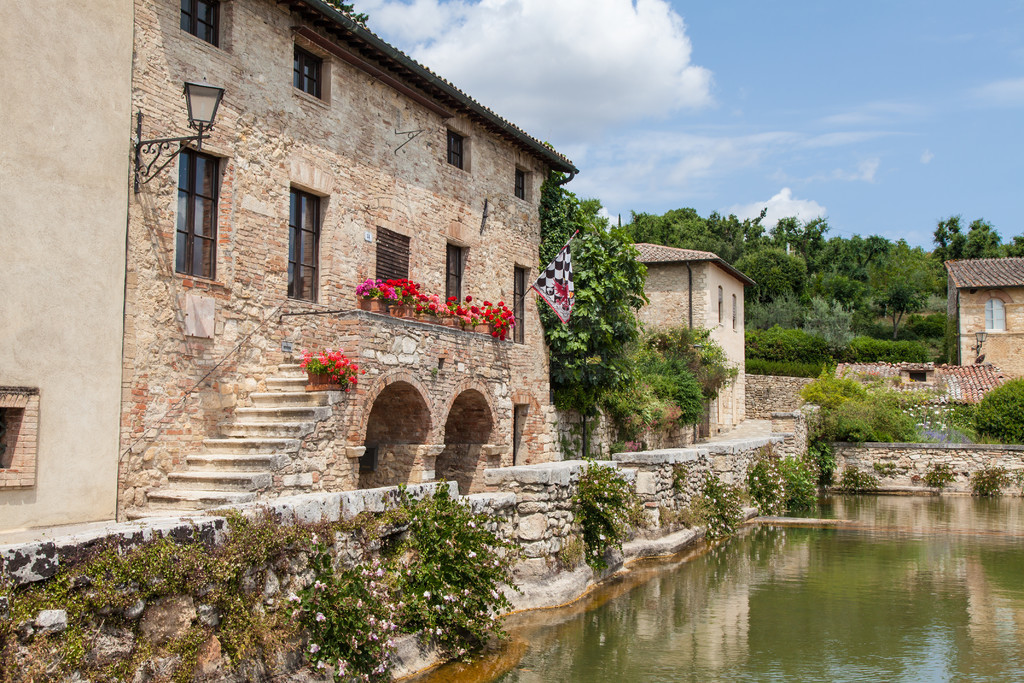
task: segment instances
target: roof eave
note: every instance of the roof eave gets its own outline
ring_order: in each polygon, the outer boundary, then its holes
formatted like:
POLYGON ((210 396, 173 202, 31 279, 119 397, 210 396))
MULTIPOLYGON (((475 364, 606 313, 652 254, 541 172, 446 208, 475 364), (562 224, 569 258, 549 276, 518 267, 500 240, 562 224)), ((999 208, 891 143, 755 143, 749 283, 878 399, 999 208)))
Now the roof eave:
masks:
POLYGON ((730 264, 719 257, 714 258, 700 258, 665 260, 648 260, 640 259, 640 261, 646 265, 671 264, 694 263, 714 263, 745 283, 750 286, 756 286, 756 282, 730 264))
POLYGON ((580 172, 571 162, 484 107, 383 40, 345 14, 321 0, 301 0, 305 3, 363 41, 373 49, 396 61, 432 86, 437 88, 484 120, 515 138, 521 144, 528 148, 533 154, 546 162, 554 170, 575 175, 580 172))

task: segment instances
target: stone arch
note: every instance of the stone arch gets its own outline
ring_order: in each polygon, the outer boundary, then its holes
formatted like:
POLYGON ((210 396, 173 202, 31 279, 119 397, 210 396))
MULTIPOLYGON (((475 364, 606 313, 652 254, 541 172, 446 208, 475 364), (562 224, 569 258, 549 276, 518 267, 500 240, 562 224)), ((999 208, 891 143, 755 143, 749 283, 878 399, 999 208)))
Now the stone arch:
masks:
POLYGON ((987 294, 988 298, 993 299, 997 299, 1001 301, 1005 304, 1013 303, 1013 300, 1009 293, 1003 290, 999 289, 988 290, 987 294))
POLYGON ((496 427, 491 401, 487 389, 474 382, 463 382, 457 389, 448 408, 443 437, 444 446, 436 461, 437 477, 457 481, 462 495, 483 490, 483 470, 488 466, 500 465, 501 449, 491 443, 496 427), (489 461, 495 455, 499 456, 499 462, 489 461))
POLYGON ((428 443, 432 430, 432 417, 427 395, 414 376, 404 371, 398 371, 382 378, 373 391, 366 395, 366 404, 370 408, 364 412, 363 441, 366 450, 360 459, 358 478, 359 488, 371 488, 406 483, 418 483, 433 479, 435 448, 428 443))

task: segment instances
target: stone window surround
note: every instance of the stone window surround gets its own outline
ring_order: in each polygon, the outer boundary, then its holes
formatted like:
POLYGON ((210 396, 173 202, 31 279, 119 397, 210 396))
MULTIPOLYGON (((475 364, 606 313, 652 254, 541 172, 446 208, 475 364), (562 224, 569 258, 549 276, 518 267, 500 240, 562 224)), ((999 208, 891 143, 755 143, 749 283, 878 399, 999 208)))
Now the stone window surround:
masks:
POLYGON ((332 72, 330 55, 317 45, 301 36, 296 35, 293 40, 293 56, 291 72, 292 88, 293 93, 303 100, 323 105, 329 104, 331 100, 331 92, 332 72), (299 51, 319 60, 319 93, 311 93, 295 85, 294 54, 299 51))
POLYGON ((442 147, 445 151, 445 166, 451 169, 457 169, 467 173, 472 172, 472 140, 469 131, 453 122, 449 122, 444 129, 445 140, 442 147), (461 164, 457 165, 451 162, 449 153, 450 135, 453 134, 461 139, 461 164))
POLYGON ((5 438, 9 448, 13 448, 13 453, 5 454, 4 460, 9 462, 9 466, 0 470, 0 491, 18 488, 29 488, 35 486, 37 465, 39 405, 39 392, 37 388, 21 387, 0 387, 0 409, 6 412, 10 420, 5 438))
MULTIPOLYGON (((204 240, 211 241, 211 257, 210 272, 206 274, 193 271, 194 258, 185 260, 184 269, 179 269, 178 258, 177 234, 182 233, 181 227, 183 219, 179 212, 176 216, 175 271, 180 276, 200 278, 207 280, 216 281, 217 270, 220 199, 224 162, 222 156, 189 148, 182 151, 178 163, 178 196, 184 190, 188 197, 186 205, 188 211, 194 211, 194 201, 198 194, 197 186, 199 182, 192 172, 197 167, 196 160, 202 158, 214 164, 212 171, 212 204, 213 224, 210 238, 195 235, 194 225, 186 225, 186 240, 191 243, 191 248, 186 244, 186 255, 191 254, 197 244, 204 240), (182 165, 189 162, 190 168, 188 175, 191 182, 189 187, 181 188, 182 165)), ((181 207, 181 199, 175 205, 176 210, 181 207)))

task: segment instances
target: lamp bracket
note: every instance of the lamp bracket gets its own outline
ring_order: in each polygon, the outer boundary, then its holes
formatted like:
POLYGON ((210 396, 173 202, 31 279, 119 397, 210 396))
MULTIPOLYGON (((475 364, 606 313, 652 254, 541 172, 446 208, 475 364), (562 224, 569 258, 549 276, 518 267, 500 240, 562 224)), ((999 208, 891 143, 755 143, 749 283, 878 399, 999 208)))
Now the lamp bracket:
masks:
POLYGON ((197 124, 193 126, 198 131, 196 135, 145 140, 141 140, 142 128, 142 113, 140 110, 137 114, 137 125, 135 147, 134 182, 134 193, 139 194, 141 185, 148 182, 171 163, 189 143, 195 143, 199 150, 202 146, 202 141, 209 137, 209 126, 204 128, 203 124, 197 124), (143 156, 152 157, 148 161, 144 160, 143 156), (170 151, 176 145, 175 151, 170 151))

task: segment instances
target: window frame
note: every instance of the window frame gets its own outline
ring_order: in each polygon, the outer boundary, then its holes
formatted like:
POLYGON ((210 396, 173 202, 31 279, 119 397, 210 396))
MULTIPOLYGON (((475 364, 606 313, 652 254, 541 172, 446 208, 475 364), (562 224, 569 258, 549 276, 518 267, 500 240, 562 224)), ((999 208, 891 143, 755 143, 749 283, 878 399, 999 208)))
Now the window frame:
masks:
POLYGON ((212 280, 216 278, 217 245, 219 202, 220 158, 190 149, 183 149, 179 156, 178 199, 178 211, 175 236, 175 273, 212 280), (211 202, 208 235, 200 235, 196 233, 196 221, 195 210, 198 199, 211 202), (198 241, 208 242, 210 252, 208 272, 197 272, 195 261, 195 248, 198 241), (197 170, 199 160, 203 160, 209 177, 210 195, 201 194, 198 189, 200 185, 197 170), (184 251, 182 255, 179 242, 184 239, 184 251), (184 215, 182 215, 182 196, 184 192, 184 215), (183 174, 186 187, 182 187, 183 174), (186 229, 182 229, 183 222, 186 229))
POLYGON ((447 301, 453 296, 459 301, 462 302, 462 289, 465 266, 465 248, 450 242, 446 244, 445 295, 447 301), (455 262, 453 271, 453 255, 455 262))
POLYGON ((447 137, 446 152, 447 163, 461 170, 465 170, 466 166, 465 162, 466 136, 462 135, 454 130, 447 129, 447 137))
POLYGON ((319 248, 322 226, 321 197, 292 187, 290 191, 290 199, 288 245, 288 285, 287 294, 289 298, 316 303, 318 298, 319 264, 319 248), (312 256, 313 264, 308 264, 301 260, 305 245, 305 239, 313 239, 312 256), (307 278, 304 274, 304 269, 312 269, 309 297, 302 296, 307 278), (306 213, 311 213, 313 218, 313 230, 305 229, 306 213))
POLYGON ((400 233, 378 226, 376 240, 375 278, 384 280, 393 279, 408 279, 411 250, 411 238, 400 233), (398 266, 404 255, 404 269, 398 266))
POLYGON ((1000 298, 992 297, 985 302, 985 331, 1006 331, 1006 325, 1005 304, 1000 298), (995 325, 1000 322, 1000 327, 995 325))
POLYGON ((519 266, 514 266, 513 299, 513 313, 515 321, 515 325, 513 329, 513 341, 520 344, 525 343, 524 318, 525 318, 525 301, 529 276, 529 269, 519 266))
POLYGON ((181 0, 180 6, 179 27, 187 33, 216 47, 220 47, 221 19, 221 0, 181 0), (204 5, 212 9, 212 22, 207 22, 200 19, 199 8, 204 5), (211 35, 212 39, 199 34, 200 25, 205 26, 211 35), (187 20, 188 26, 183 25, 187 20))
POLYGON ((293 87, 298 90, 323 101, 323 95, 324 58, 294 43, 293 60, 293 87), (315 66, 315 73, 312 77, 306 73, 306 66, 315 66), (312 83, 312 90, 308 88, 312 83))
POLYGON ((514 196, 524 201, 527 199, 526 194, 526 178, 527 174, 525 170, 518 168, 515 168, 514 189, 514 196))

